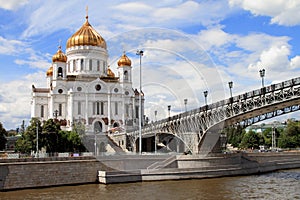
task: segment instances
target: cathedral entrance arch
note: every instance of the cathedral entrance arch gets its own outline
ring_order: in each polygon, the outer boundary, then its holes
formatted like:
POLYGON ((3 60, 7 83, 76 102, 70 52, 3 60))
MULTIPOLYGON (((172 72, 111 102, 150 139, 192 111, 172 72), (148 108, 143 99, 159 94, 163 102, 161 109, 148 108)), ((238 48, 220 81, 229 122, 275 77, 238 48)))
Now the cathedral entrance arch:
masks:
POLYGON ((94 124, 94 132, 97 133, 101 133, 102 131, 102 127, 103 129, 102 124, 100 121, 95 121, 94 124))

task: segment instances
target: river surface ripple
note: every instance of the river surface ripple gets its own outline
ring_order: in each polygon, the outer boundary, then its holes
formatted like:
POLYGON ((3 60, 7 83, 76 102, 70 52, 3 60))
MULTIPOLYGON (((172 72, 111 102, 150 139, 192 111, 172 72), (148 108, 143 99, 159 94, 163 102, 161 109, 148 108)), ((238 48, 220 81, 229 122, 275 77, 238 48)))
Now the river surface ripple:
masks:
POLYGON ((168 181, 144 182, 105 185, 101 184, 91 184, 75 186, 67 186, 37 189, 31 189, 15 191, 0 192, 0 199, 6 200, 33 199, 57 199, 61 200, 68 199, 75 199, 91 200, 95 199, 108 200, 123 200, 130 199, 144 200, 161 199, 166 200, 170 199, 175 200, 180 199, 201 200, 210 199, 215 200, 231 199, 235 200, 244 199, 269 199, 273 200, 280 199, 300 199, 300 169, 293 169, 258 175, 231 177, 190 180, 168 181))

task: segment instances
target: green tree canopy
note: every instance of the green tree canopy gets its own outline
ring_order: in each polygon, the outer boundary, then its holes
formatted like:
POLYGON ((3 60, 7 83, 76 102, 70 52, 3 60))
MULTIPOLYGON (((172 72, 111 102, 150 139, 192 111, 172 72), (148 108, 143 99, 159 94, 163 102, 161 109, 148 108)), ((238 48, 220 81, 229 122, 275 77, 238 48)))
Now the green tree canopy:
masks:
POLYGON ((300 147, 300 122, 296 121, 288 120, 287 123, 287 127, 279 137, 278 139, 278 143, 279 147, 284 148, 295 148, 300 147))

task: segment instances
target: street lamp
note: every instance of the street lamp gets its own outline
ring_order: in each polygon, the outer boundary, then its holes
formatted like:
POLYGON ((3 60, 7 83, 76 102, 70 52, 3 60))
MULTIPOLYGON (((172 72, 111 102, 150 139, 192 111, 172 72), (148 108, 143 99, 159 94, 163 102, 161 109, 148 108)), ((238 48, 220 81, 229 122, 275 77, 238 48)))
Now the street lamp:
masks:
POLYGON ((139 103, 139 154, 142 154, 142 129, 141 131, 142 127, 142 99, 141 101, 142 95, 141 97, 142 93, 142 67, 141 63, 142 57, 144 52, 141 50, 137 50, 136 55, 139 55, 140 59, 140 86, 139 103))
POLYGON ((232 99, 232 94, 233 82, 231 81, 229 82, 228 83, 230 91, 230 96, 232 99))
POLYGON ((155 123, 157 120, 157 110, 154 111, 155 119, 155 123))
POLYGON ((205 105, 207 105, 207 101, 208 91, 204 91, 205 103, 205 105))
POLYGON ((187 109, 187 103, 188 99, 184 99, 185 111, 186 113, 187 109))
POLYGON ((168 111, 169 117, 170 119, 170 115, 171 105, 168 105, 168 111))
POLYGON ((56 119, 57 119, 58 113, 60 111, 56 110, 55 110, 53 114, 55 118, 56 119))
POLYGON ((262 79, 262 88, 264 88, 264 79, 265 73, 265 69, 261 69, 260 71, 259 69, 260 76, 262 79))

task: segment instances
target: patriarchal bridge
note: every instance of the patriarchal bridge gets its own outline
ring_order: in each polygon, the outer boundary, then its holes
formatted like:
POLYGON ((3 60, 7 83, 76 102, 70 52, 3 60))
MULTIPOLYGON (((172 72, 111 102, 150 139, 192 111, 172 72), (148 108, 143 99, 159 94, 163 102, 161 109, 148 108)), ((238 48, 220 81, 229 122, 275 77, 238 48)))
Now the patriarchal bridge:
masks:
MULTIPOLYGON (((141 134, 142 136, 142 152, 164 151, 185 152, 204 154, 218 150, 222 145, 222 136, 221 132, 224 128, 229 126, 240 125, 244 127, 251 125, 257 122, 299 110, 300 98, 300 77, 292 79, 276 84, 274 84, 251 91, 207 105, 164 119, 143 126, 141 134)), ((124 134, 121 134, 126 136, 126 144, 121 145, 119 139, 121 135, 115 134, 110 134, 109 137, 117 144, 124 149, 126 148, 133 151, 138 151, 140 130, 135 130, 124 134)))

